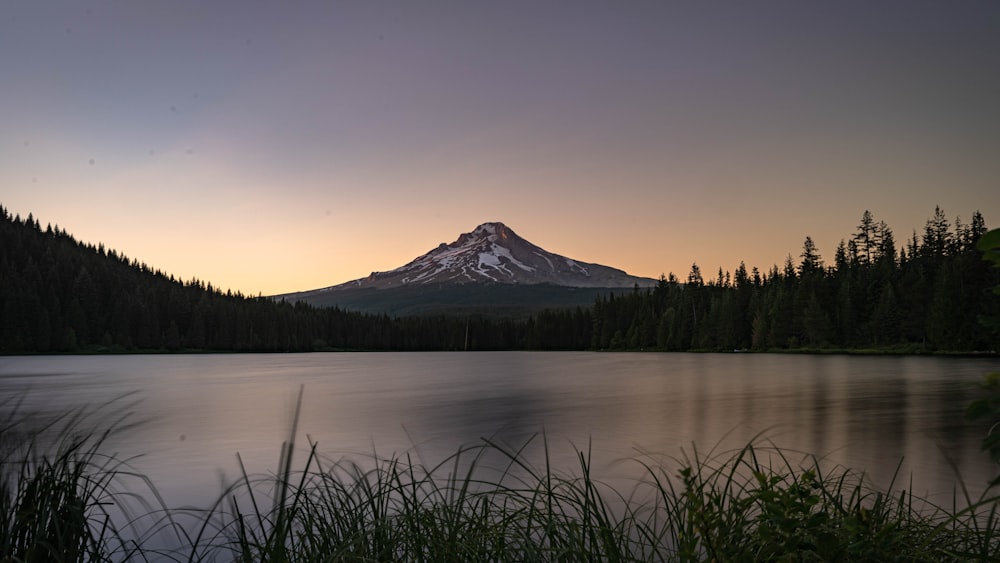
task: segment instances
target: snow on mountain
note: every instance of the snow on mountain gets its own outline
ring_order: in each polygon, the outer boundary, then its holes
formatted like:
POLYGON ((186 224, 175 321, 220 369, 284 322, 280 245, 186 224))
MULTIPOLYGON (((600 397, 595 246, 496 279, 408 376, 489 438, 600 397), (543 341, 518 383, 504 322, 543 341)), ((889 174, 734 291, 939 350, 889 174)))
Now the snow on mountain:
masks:
POLYGON ((370 288, 383 289, 424 284, 549 284, 558 286, 615 288, 632 287, 636 284, 643 287, 654 285, 657 280, 632 276, 621 270, 605 266, 576 261, 547 251, 523 239, 503 223, 493 222, 480 225, 471 232, 463 234, 451 244, 443 244, 399 268, 383 272, 374 272, 367 277, 327 288, 323 291, 353 288, 370 288))

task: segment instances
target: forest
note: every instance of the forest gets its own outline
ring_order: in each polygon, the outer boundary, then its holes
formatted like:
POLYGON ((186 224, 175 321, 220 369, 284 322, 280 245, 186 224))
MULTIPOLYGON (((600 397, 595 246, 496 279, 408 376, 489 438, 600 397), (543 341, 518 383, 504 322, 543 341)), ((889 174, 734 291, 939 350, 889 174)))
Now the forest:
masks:
POLYGON ((31 214, 23 218, 0 208, 0 354, 211 351, 282 352, 345 350, 569 350, 766 351, 770 350, 841 351, 861 350, 906 353, 997 351, 1000 334, 985 321, 1000 316, 1000 300, 990 292, 1000 281, 1000 272, 984 261, 975 244, 987 229, 979 211, 967 225, 957 218, 952 223, 938 207, 922 230, 898 244, 890 227, 865 210, 855 232, 835 249, 832 262, 827 263, 807 235, 800 256, 764 272, 740 264, 733 273, 721 269, 707 280, 696 263, 683 281, 670 272, 653 288, 608 292, 587 308, 547 310, 524 319, 504 319, 485 315, 392 317, 290 303, 224 291, 196 278, 185 282, 98 244, 83 243, 56 225, 43 227, 31 214))
POLYGON ((953 226, 940 208, 936 208, 919 236, 916 232, 899 246, 892 230, 882 221, 877 221, 868 210, 863 213, 855 233, 835 249, 832 263, 827 265, 810 237, 806 237, 797 261, 788 255, 782 268, 775 266, 763 273, 756 268, 748 271, 742 262, 734 273, 719 271, 714 279, 705 279, 696 263, 683 283, 672 274, 663 278, 654 290, 598 299, 593 308, 594 330, 591 346, 598 349, 725 350, 823 349, 916 352, 935 351, 996 351, 998 335, 989 320, 997 317, 1000 301, 991 291, 998 281, 998 271, 985 261, 976 244, 987 231, 982 215, 977 211, 967 225, 956 219, 953 226))

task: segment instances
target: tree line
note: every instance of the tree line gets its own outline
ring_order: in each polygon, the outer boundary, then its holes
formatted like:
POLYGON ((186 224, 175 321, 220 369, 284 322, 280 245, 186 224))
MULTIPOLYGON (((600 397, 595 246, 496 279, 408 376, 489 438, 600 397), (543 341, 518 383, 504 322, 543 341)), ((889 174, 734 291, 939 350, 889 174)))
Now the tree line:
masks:
POLYGON ((996 351, 999 334, 983 327, 982 320, 998 315, 998 300, 990 291, 998 282, 998 271, 985 262, 975 245, 987 230, 982 215, 976 211, 967 225, 958 219, 951 223, 938 206, 920 234, 916 232, 900 245, 890 227, 865 210, 854 234, 835 248, 832 263, 826 263, 809 235, 805 238, 798 261, 788 256, 782 268, 774 266, 768 271, 748 270, 742 262, 733 274, 720 268, 715 278, 706 280, 696 263, 683 283, 672 273, 652 289, 598 299, 593 308, 594 329, 591 347, 601 349, 722 350, 825 349, 892 349, 900 351, 996 351))
POLYGON ((287 302, 220 290, 201 280, 182 281, 108 248, 80 242, 58 226, 43 226, 31 215, 23 219, 0 208, 0 354, 208 350, 268 352, 331 350, 566 350, 611 349, 707 350, 799 348, 889 348, 963 351, 996 349, 997 337, 979 327, 978 316, 997 315, 997 301, 987 294, 998 278, 975 250, 975 243, 987 229, 978 211, 967 226, 956 219, 953 226, 938 208, 919 238, 916 233, 898 249, 892 231, 866 211, 855 234, 836 249, 833 264, 827 265, 808 236, 797 264, 789 256, 783 268, 762 273, 741 264, 734 274, 722 271, 706 282, 696 264, 683 283, 671 272, 653 289, 612 292, 596 300, 592 307, 545 311, 525 319, 499 319, 487 316, 412 316, 396 318, 287 302))
POLYGON ((107 351, 169 351, 194 350, 273 352, 341 349, 356 350, 441 350, 464 349, 468 341, 482 348, 510 349, 518 347, 516 323, 428 317, 390 318, 386 316, 368 315, 334 308, 322 309, 229 291, 224 292, 201 280, 182 281, 105 247, 81 242, 57 226, 42 227, 32 215, 22 219, 0 206, 0 353, 61 353, 107 351))

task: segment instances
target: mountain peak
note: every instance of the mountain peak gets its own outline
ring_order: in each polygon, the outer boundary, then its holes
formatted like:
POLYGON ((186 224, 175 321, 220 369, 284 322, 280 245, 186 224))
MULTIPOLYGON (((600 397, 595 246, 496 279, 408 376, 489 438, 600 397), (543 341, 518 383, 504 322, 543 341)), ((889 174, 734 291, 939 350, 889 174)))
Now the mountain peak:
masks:
POLYGON ((364 278, 329 288, 331 290, 362 287, 383 289, 406 286, 452 284, 485 284, 526 285, 545 284, 569 287, 631 287, 636 284, 647 286, 655 285, 655 280, 631 276, 623 271, 605 266, 576 261, 547 251, 522 238, 501 221, 481 223, 474 230, 462 234, 451 244, 442 243, 404 266, 384 272, 375 272, 364 278))
POLYGON ((483 233, 496 234, 501 231, 508 230, 508 228, 504 223, 500 222, 487 222, 479 225, 473 232, 476 233, 483 233))
POLYGON ((483 223, 478 226, 472 231, 468 233, 465 233, 461 236, 485 237, 494 236, 502 238, 507 238, 512 235, 515 236, 512 230, 503 223, 498 221, 496 222, 489 222, 483 223))

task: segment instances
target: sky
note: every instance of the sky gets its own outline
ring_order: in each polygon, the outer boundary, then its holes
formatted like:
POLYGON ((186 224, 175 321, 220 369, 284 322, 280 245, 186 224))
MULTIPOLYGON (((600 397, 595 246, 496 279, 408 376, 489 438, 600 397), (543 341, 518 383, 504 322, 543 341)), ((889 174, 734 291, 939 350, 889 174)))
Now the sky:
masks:
POLYGON ((790 255, 797 261, 807 234, 830 263, 838 241, 852 236, 865 209, 890 225, 899 242, 920 231, 937 206, 966 223, 978 209, 989 227, 1000 227, 1000 2, 849 1, 451 2, 98 0, 68 1, 3 0, 0 4, 0 202, 9 212, 57 226, 88 243, 99 243, 184 280, 195 278, 250 295, 272 295, 333 285, 397 267, 487 221, 500 221, 545 250, 653 278, 671 272, 684 279, 695 261, 707 276, 745 264, 765 271, 790 255))

